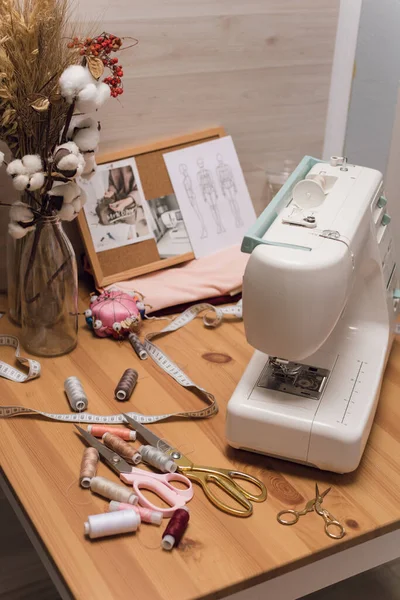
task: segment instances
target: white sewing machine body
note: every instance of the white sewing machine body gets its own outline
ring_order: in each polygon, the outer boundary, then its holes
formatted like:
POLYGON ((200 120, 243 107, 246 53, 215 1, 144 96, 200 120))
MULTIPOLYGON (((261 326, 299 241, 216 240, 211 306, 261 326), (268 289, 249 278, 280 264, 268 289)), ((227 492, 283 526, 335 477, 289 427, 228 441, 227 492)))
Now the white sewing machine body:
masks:
POLYGON ((315 466, 321 469, 344 473, 357 469, 368 438, 376 409, 383 375, 393 340, 397 303, 398 274, 381 172, 332 160, 330 165, 306 156, 245 238, 242 249, 252 251, 245 274, 243 288, 244 323, 247 339, 257 349, 227 407, 227 439, 232 446, 315 466), (295 185, 306 178, 325 182, 325 193, 309 194, 307 182, 296 188, 295 197, 300 199, 301 209, 292 201, 295 185))

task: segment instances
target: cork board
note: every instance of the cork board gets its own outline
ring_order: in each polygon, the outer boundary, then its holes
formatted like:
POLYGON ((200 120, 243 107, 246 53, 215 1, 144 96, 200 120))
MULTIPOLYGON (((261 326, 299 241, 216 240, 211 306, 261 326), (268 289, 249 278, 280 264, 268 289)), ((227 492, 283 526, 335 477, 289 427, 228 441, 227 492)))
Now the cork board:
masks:
MULTIPOLYGON (((99 288, 157 270, 170 267, 194 259, 194 254, 189 252, 168 258, 161 259, 154 238, 100 252, 96 252, 89 226, 83 209, 78 216, 78 224, 84 242, 92 273, 99 288)), ((223 128, 214 128, 208 130, 159 142, 155 142, 139 147, 102 155, 98 162, 99 166, 134 157, 135 159, 145 199, 147 201, 173 194, 173 188, 163 158, 163 154, 189 146, 209 141, 225 135, 223 128)))

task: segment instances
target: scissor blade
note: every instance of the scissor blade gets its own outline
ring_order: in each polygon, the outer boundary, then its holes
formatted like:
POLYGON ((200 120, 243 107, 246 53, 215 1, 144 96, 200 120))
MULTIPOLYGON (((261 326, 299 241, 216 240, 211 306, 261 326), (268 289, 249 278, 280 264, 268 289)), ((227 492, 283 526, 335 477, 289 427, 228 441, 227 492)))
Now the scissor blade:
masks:
POLYGON ((173 448, 166 441, 160 438, 140 423, 128 415, 123 413, 125 419, 131 428, 135 430, 143 440, 147 442, 148 444, 161 450, 165 452, 170 450, 173 448))
POLYGON ((78 430, 82 437, 86 440, 88 444, 96 449, 107 464, 111 469, 118 473, 131 473, 132 467, 128 463, 117 454, 108 448, 97 439, 85 430, 79 426, 75 424, 75 426, 78 430))

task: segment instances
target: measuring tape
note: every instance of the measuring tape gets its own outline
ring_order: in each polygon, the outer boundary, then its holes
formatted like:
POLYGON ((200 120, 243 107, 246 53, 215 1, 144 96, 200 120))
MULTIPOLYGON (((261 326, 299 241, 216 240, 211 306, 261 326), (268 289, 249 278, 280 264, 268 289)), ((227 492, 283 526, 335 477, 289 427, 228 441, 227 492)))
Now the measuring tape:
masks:
MULTIPOLYGON (((164 414, 160 415, 145 415, 134 412, 125 413, 139 422, 149 424, 165 420, 173 417, 190 418, 194 419, 211 417, 218 412, 218 406, 213 394, 196 384, 160 349, 150 340, 180 329, 189 323, 202 312, 207 311, 203 318, 203 322, 206 327, 216 328, 227 314, 242 319, 242 301, 240 300, 237 304, 221 308, 205 303, 195 305, 185 311, 160 331, 148 333, 144 341, 144 346, 148 354, 159 367, 182 386, 197 392, 204 398, 208 405, 205 409, 164 414), (214 313, 213 318, 209 316, 210 311, 214 313)), ((0 410, 0 418, 9 418, 22 415, 37 414, 49 419, 65 422, 96 423, 107 424, 126 422, 122 413, 110 416, 94 415, 89 413, 65 414, 49 413, 30 408, 15 406, 2 406, 0 410)), ((17 337, 12 339, 18 343, 17 337)))
POLYGON ((0 335, 0 346, 10 346, 15 348, 15 357, 20 364, 28 369, 28 373, 25 373, 0 360, 0 376, 15 382, 21 383, 39 377, 41 370, 40 363, 35 360, 25 358, 20 355, 20 344, 17 337, 5 335, 0 335))

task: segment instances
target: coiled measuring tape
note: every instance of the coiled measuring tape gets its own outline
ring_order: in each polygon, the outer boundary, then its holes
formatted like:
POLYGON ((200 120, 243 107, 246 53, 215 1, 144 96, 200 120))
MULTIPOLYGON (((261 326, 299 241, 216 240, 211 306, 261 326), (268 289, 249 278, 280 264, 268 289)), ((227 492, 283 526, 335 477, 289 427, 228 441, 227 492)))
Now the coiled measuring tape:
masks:
POLYGON ((40 363, 35 360, 26 358, 20 355, 20 344, 17 337, 6 335, 0 335, 0 346, 9 346, 15 348, 15 357, 20 364, 28 369, 28 373, 25 373, 14 367, 0 360, 0 377, 3 377, 12 381, 22 383, 40 376, 41 368, 40 363))
MULTIPOLYGON (((213 328, 217 327, 226 315, 242 319, 242 304, 240 300, 236 305, 232 305, 221 308, 205 303, 195 305, 185 311, 160 331, 148 333, 145 338, 144 345, 147 353, 159 367, 182 386, 193 391, 197 391, 206 400, 208 407, 204 409, 156 415, 145 415, 134 412, 125 413, 139 422, 149 424, 177 417, 194 419, 211 417, 218 412, 218 406, 213 394, 196 384, 161 350, 151 340, 177 330, 188 324, 202 312, 207 311, 203 318, 203 322, 206 327, 213 328), (213 318, 210 318, 209 312, 213 312, 213 318)), ((116 424, 126 422, 122 413, 108 416, 96 415, 88 413, 68 414, 49 413, 30 408, 15 406, 1 406, 0 411, 0 418, 11 418, 16 416, 37 414, 46 418, 62 422, 116 424)))

